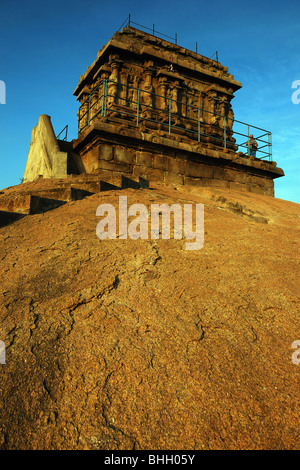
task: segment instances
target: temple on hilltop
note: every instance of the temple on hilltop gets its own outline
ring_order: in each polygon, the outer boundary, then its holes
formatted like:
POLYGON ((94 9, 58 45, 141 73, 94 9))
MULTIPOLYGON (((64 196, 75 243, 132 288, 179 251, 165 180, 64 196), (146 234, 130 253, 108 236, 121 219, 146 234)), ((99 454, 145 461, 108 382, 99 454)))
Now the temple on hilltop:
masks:
POLYGON ((79 103, 78 118, 78 137, 70 142, 56 138, 49 115, 42 115, 33 131, 23 182, 32 181, 38 178, 65 178, 71 175, 98 175, 108 181, 115 176, 124 175, 130 178, 143 178, 149 181, 159 181, 169 185, 211 186, 244 190, 274 196, 274 179, 283 176, 284 172, 272 160, 272 141, 270 132, 236 120, 232 108, 234 95, 242 86, 220 62, 208 58, 131 26, 127 26, 114 35, 98 53, 96 59, 80 78, 74 93, 79 103), (257 149, 254 156, 247 144, 252 133, 257 143, 257 149))

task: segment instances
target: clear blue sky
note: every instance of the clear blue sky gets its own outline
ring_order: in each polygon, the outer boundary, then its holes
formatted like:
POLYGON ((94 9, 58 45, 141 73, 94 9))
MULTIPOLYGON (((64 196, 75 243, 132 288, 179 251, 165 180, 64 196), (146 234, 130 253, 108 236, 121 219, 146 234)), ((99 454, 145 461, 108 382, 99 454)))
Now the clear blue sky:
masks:
POLYGON ((275 197, 300 203, 300 104, 292 103, 292 83, 300 78, 300 0, 245 1, 153 0, 97 0, 54 0, 47 2, 32 0, 0 0, 1 19, 0 34, 0 79, 6 84, 6 104, 0 104, 0 189, 20 183, 25 167, 32 130, 41 114, 50 114, 56 135, 67 123, 69 127, 68 141, 77 137, 77 117, 78 104, 73 94, 80 76, 95 59, 98 51, 119 28, 131 12, 133 21, 149 27, 154 23, 157 30, 172 37, 177 33, 179 45, 194 50, 197 41, 199 54, 210 57, 218 50, 220 63, 229 67, 229 71, 244 87, 236 93, 232 103, 236 119, 270 130, 273 134, 273 158, 285 172, 286 176, 275 181, 275 197))

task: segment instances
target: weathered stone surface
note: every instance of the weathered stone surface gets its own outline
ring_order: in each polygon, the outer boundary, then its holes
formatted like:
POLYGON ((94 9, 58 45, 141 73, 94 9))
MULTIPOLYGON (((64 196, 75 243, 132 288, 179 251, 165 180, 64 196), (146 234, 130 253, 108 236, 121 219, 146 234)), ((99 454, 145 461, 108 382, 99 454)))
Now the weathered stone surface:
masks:
POLYGON ((148 179, 151 181, 158 181, 163 182, 164 176, 164 171, 158 169, 148 168, 140 166, 137 166, 133 168, 133 175, 136 176, 140 176, 144 178, 148 179))
POLYGON ((184 178, 183 176, 172 172, 166 171, 164 173, 164 183, 168 185, 183 185, 184 183, 184 178))
POLYGON ((105 144, 101 144, 99 147, 99 158, 104 160, 108 160, 108 161, 113 159, 113 147, 110 145, 105 144))
POLYGON ((186 170, 185 174, 188 176, 194 177, 198 177, 213 178, 214 172, 218 170, 213 167, 214 166, 209 166, 196 162, 187 162, 186 170))
MULTIPOLYGON (((47 189, 31 190, 29 195, 37 196, 41 198, 45 198, 63 201, 69 201, 82 199, 98 191, 89 191, 85 189, 75 188, 70 186, 68 187, 59 188, 54 187, 47 189)), ((1 205, 1 198, 0 200, 0 207, 1 205)))
POLYGON ((184 184, 188 186, 202 186, 204 185, 203 178, 199 178, 191 177, 184 176, 184 184))
MULTIPOLYGON (((229 181, 229 186, 228 186, 230 189, 243 191, 245 189, 245 185, 242 183, 235 181, 229 181)), ((249 184, 248 186, 246 186, 248 191, 251 191, 249 184)))
POLYGON ((153 168, 155 168, 168 171, 169 169, 169 164, 170 158, 166 156, 162 155, 154 155, 153 160, 153 168))
POLYGON ((62 200, 58 200, 46 197, 47 198, 29 194, 17 194, 12 196, 4 196, 0 197, 0 210, 8 211, 13 212, 24 214, 30 214, 46 212, 62 205, 65 202, 62 200))
MULTIPOLYGON (((6 344, 6 365, 0 365, 1 398, 0 403, 0 449, 78 450, 83 449, 151 449, 265 449, 299 449, 299 366, 292 362, 292 342, 298 340, 299 248, 299 205, 261 195, 218 189, 182 187, 175 191, 156 184, 148 191, 130 189, 94 195, 81 201, 75 201, 41 215, 27 216, 0 230, 1 287, 0 292, 0 339, 6 344), (117 208, 119 194, 127 195, 129 204, 142 203, 149 207, 153 203, 205 203, 205 239, 200 251, 186 251, 185 240, 99 240, 96 236, 96 209, 100 203, 111 203, 117 208)), ((5 195, 19 189, 5 189, 5 195)))
POLYGON ((222 169, 220 170, 219 177, 225 179, 229 181, 243 183, 247 181, 250 175, 243 171, 239 171, 235 169, 227 168, 223 168, 223 172, 222 169))
POLYGON ((203 178, 203 185, 205 186, 221 188, 229 188, 230 182, 222 179, 207 178, 203 178))
POLYGON ((130 164, 135 163, 136 157, 135 152, 132 150, 125 147, 117 146, 116 145, 114 152, 114 156, 115 160, 122 163, 126 163, 130 164))
POLYGON ((101 169, 114 171, 126 173, 130 173, 132 172, 131 170, 132 168, 130 164, 125 163, 121 163, 109 161, 99 160, 98 162, 98 166, 97 168, 101 169))
POLYGON ((186 173, 186 169, 187 161, 184 157, 182 158, 177 158, 170 158, 169 163, 169 170, 173 172, 173 173, 177 173, 183 175, 186 173))
POLYGON ((136 155, 136 163, 138 166, 142 166, 151 168, 152 166, 153 158, 153 154, 152 154, 149 152, 137 152, 136 155))
POLYGON ((61 151, 52 126, 50 117, 47 115, 40 115, 37 126, 33 128, 31 138, 30 146, 27 159, 24 175, 24 181, 33 181, 38 177, 42 177, 46 178, 53 177, 61 178, 67 175, 67 161, 68 153, 61 151))
POLYGON ((229 178, 225 178, 225 169, 221 167, 217 166, 219 167, 211 167, 211 174, 208 170, 207 175, 208 176, 204 175, 204 176, 210 178, 220 179, 225 180, 229 179, 230 180, 232 173, 229 169, 230 173, 230 174, 229 178))
POLYGON ((5 195, 0 197, 0 210, 5 211, 12 212, 16 212, 26 214, 30 213, 31 195, 16 194, 14 197, 6 197, 5 195))
MULTIPOLYGON (((92 147, 87 150, 81 155, 80 156, 82 160, 84 167, 84 171, 87 173, 92 173, 99 168, 99 151, 100 151, 99 147, 92 147)), ((103 161, 103 165, 105 165, 106 161, 106 159, 100 160, 103 161)))

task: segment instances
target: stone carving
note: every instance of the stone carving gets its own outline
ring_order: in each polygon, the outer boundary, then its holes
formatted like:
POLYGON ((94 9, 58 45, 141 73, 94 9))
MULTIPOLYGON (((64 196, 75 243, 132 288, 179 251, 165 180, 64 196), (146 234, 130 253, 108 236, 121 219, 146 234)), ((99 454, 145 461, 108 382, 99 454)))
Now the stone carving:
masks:
MULTIPOLYGON (((91 90, 98 86, 92 97, 89 111, 89 101, 83 103, 80 111, 80 129, 87 124, 89 116, 97 115, 96 119, 122 119, 128 126, 145 125, 149 132, 158 131, 167 132, 170 138, 179 139, 194 140, 199 141, 199 124, 203 136, 223 136, 224 126, 228 127, 228 141, 234 143, 231 134, 233 114, 230 102, 234 92, 242 86, 228 73, 228 69, 221 64, 197 54, 131 28, 126 28, 120 33, 116 33, 104 51, 100 51, 95 62, 81 78, 75 93, 80 96, 81 104, 86 96, 87 85, 91 90), (108 83, 105 89, 105 79, 108 83)), ((206 142, 221 146, 223 142, 219 140, 206 142)))
POLYGON ((152 68, 148 67, 146 67, 144 73, 144 77, 145 77, 144 81, 142 85, 142 90, 140 96, 141 100, 141 104, 145 104, 142 108, 142 112, 145 117, 150 118, 152 116, 151 112, 154 106, 154 98, 153 91, 154 93, 154 88, 152 84, 152 78, 153 72, 152 68))
POLYGON ((118 88, 119 76, 119 62, 114 60, 112 60, 109 64, 112 70, 108 80, 107 95, 107 106, 109 107, 114 103, 116 102, 116 97, 118 88))

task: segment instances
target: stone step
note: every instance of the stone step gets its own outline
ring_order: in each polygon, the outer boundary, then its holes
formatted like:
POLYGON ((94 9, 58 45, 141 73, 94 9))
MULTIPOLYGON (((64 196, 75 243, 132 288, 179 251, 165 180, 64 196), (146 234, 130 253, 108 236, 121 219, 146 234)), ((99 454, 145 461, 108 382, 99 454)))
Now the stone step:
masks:
POLYGON ((133 189, 148 189, 149 187, 149 181, 144 178, 140 177, 129 177, 122 175, 121 175, 118 180, 119 184, 118 184, 121 188, 122 189, 132 188, 133 189))
MULTIPOLYGON (((104 188, 105 183, 109 183, 112 187, 108 186, 105 190, 112 189, 124 189, 129 188, 138 189, 142 188, 147 189, 149 188, 149 180, 141 177, 137 177, 132 175, 126 176, 116 173, 110 171, 100 170, 92 174, 84 174, 79 176, 74 176, 74 181, 72 181, 72 178, 68 179, 64 184, 78 187, 93 191, 87 188, 94 188, 93 190, 98 193, 97 185, 100 181, 104 188)), ((103 190, 100 186, 100 190, 103 190)))
POLYGON ((20 194, 14 194, 0 197, 0 227, 11 223, 25 215, 41 213, 54 209, 68 202, 73 201, 80 200, 88 196, 104 191, 125 189, 132 188, 134 189, 149 188, 149 181, 141 177, 136 177, 130 178, 123 175, 113 176, 107 181, 100 179, 96 180, 94 175, 90 182, 87 177, 82 181, 61 181, 56 183, 60 186, 51 188, 36 189, 25 191, 20 194))
POLYGON ((13 195, 5 197, 5 196, 0 198, 0 210, 10 212, 21 214, 34 214, 46 212, 50 210, 54 209, 66 203, 65 201, 28 194, 18 195, 13 195))
POLYGON ((62 201, 68 202, 78 200, 84 199, 84 198, 93 194, 98 191, 91 191, 81 188, 67 186, 65 187, 58 187, 54 188, 40 189, 32 190, 28 191, 28 195, 36 196, 38 197, 62 201))
POLYGON ((122 189, 120 188, 122 187, 118 185, 113 183, 101 180, 99 183, 100 191, 118 190, 122 189))
POLYGON ((112 175, 104 178, 95 176, 93 175, 90 180, 88 177, 76 179, 76 181, 69 180, 64 182, 60 182, 58 187, 45 190, 44 189, 31 191, 27 193, 41 195, 42 193, 46 194, 46 190, 50 195, 53 190, 53 195, 50 196, 57 199, 70 200, 75 200, 103 191, 123 189, 131 188, 136 189, 145 188, 143 189, 149 188, 149 181, 141 177, 129 177, 122 175, 112 175), (69 194, 71 188, 72 188, 73 196, 69 194), (61 192, 62 196, 58 196, 61 192), (75 195, 77 190, 77 195, 75 195))

